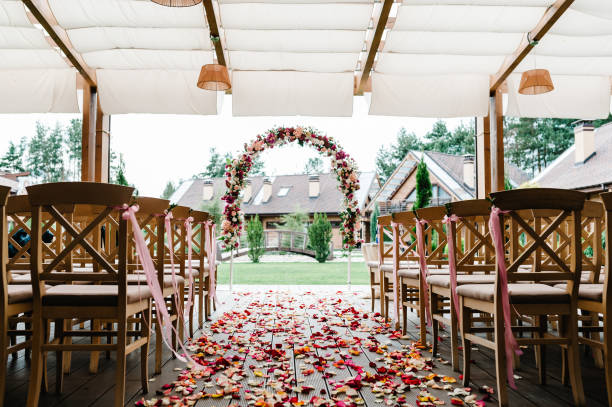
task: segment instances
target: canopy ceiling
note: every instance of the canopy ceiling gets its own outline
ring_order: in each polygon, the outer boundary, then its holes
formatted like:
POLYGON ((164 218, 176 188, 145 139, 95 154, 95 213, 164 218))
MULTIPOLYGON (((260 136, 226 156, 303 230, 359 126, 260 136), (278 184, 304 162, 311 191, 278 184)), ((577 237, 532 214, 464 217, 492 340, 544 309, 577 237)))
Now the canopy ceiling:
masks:
MULTIPOLYGON (((369 55, 375 56, 366 92, 370 115, 439 117, 485 116, 488 109, 491 77, 516 56, 515 52, 554 4, 555 0, 406 0, 392 4, 379 47, 374 37, 384 3, 367 0, 214 0, 213 4, 222 46, 232 80, 232 109, 234 116, 281 115, 351 116, 354 96, 369 55)), ((102 109, 107 114, 138 113, 219 114, 221 95, 195 87, 201 65, 214 62, 216 58, 204 7, 167 8, 146 0, 38 0, 33 3, 46 5, 55 24, 81 62, 94 72, 102 109)), ((526 58, 514 70, 502 87, 508 95, 507 115, 531 117, 599 118, 610 113, 610 78, 612 74, 612 1, 575 0, 526 58), (518 95, 519 73, 535 67, 549 69, 556 91, 538 96, 518 95)), ((33 112, 77 112, 77 71, 19 0, 0 0, 0 113, 33 112)))

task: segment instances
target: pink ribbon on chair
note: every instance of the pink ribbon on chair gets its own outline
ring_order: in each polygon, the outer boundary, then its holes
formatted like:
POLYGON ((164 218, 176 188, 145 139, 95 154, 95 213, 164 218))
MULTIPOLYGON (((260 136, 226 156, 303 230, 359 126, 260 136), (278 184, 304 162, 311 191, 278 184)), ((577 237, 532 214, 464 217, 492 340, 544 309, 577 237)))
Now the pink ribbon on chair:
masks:
POLYGON ((451 291, 451 296, 454 306, 456 314, 458 319, 460 319, 459 308, 459 302, 457 292, 457 274, 455 252, 455 244, 454 239, 455 237, 451 230, 451 223, 459 221, 459 217, 455 215, 445 216, 443 221, 447 226, 446 237, 447 235, 448 258, 450 279, 451 291))
POLYGON ((148 286, 157 305, 155 308, 158 323, 160 327, 160 331, 163 340, 166 345, 180 361, 191 363, 194 367, 199 368, 199 366, 190 356, 184 347, 182 341, 177 341, 184 353, 185 357, 182 356, 175 351, 170 344, 171 335, 173 330, 178 335, 172 324, 171 318, 165 305, 165 301, 161 287, 157 278, 157 271, 153 262, 141 229, 135 214, 139 209, 138 205, 129 206, 125 204, 119 209, 124 211, 121 217, 131 223, 134 241, 136 250, 142 264, 148 286))
POLYGON ((399 250, 399 239, 400 241, 399 232, 399 224, 395 222, 391 222, 392 229, 393 235, 393 291, 394 307, 395 321, 398 322, 400 317, 399 312, 400 305, 399 302, 399 279, 398 275, 399 263, 399 259, 397 258, 399 250))
POLYGON ((173 291, 175 295, 175 304, 177 309, 177 313, 180 318, 180 323, 183 323, 183 311, 180 305, 179 295, 183 295, 183 293, 179 293, 179 289, 176 277, 174 258, 174 243, 172 233, 172 228, 171 221, 173 218, 172 212, 167 212, 164 218, 166 234, 167 238, 167 244, 170 254, 171 272, 173 291))
POLYGON ((188 297, 186 305, 186 315, 189 315, 191 308, 193 304, 194 286, 194 281, 192 271, 192 238, 193 234, 192 227, 193 217, 188 217, 185 221, 184 226, 185 224, 187 243, 187 254, 188 264, 189 280, 189 284, 188 297))
POLYGON ((423 219, 417 219, 416 222, 417 246, 417 254, 419 258, 420 271, 421 275, 421 285, 425 292, 423 296, 426 313, 427 326, 432 326, 432 321, 431 312, 429 306, 429 291, 428 284, 426 280, 428 275, 428 270, 427 266, 424 246, 423 225, 429 222, 423 219))
POLYGON ((507 271, 505 261, 505 247, 503 239, 503 233, 501 228, 499 219, 500 215, 509 211, 503 211, 496 207, 492 207, 489 222, 489 227, 495 248, 499 282, 501 290, 501 299, 503 311, 505 347, 505 353, 507 370, 508 382, 512 389, 516 389, 513 372, 513 352, 517 355, 523 355, 512 332, 511 319, 511 313, 509 299, 507 271))
POLYGON ((216 252, 215 231, 216 225, 210 219, 204 223, 205 227, 206 249, 209 265, 209 295, 212 300, 216 302, 216 284, 215 279, 216 257, 216 252))

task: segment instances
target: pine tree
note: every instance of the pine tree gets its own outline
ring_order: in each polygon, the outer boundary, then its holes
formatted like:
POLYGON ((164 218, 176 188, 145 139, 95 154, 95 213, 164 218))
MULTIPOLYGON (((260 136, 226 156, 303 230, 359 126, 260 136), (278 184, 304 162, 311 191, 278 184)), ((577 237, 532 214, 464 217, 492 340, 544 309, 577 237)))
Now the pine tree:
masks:
POLYGON ((27 163, 28 169, 31 173, 32 177, 39 180, 45 175, 45 171, 44 152, 48 129, 42 123, 38 122, 36 124, 36 132, 30 141, 28 147, 28 159, 27 163))
POLYGON ((8 172, 21 172, 25 171, 23 164, 23 156, 20 151, 20 147, 11 141, 9 144, 9 148, 2 158, 0 158, 0 170, 8 172))
POLYGON ((323 172, 323 160, 319 157, 310 157, 304 167, 304 173, 310 175, 314 175, 319 174, 323 172))
POLYGON ((264 244, 264 235, 263 226, 257 214, 254 218, 253 216, 248 222, 246 226, 247 237, 248 243, 248 255, 253 263, 258 263, 261 257, 265 251, 264 244))
POLYGON ((125 173, 125 163, 123 158, 123 154, 119 154, 119 162, 117 166, 117 171, 115 181, 114 183, 120 185, 129 186, 129 184, 126 178, 125 173))
POLYGON ((69 124, 66 129, 66 134, 65 143, 68 154, 70 165, 70 174, 73 181, 80 180, 82 148, 82 119, 71 119, 69 124))
POLYGON ((162 198, 165 199, 169 199, 176 190, 176 186, 171 182, 173 181, 168 181, 166 185, 162 194, 162 198))
POLYGON ((416 201, 413 206, 413 209, 417 209, 422 208, 429 206, 432 196, 432 187, 427 166, 422 158, 419 164, 418 164, 416 176, 416 188, 417 194, 416 201))
POLYGON ((315 252, 315 259, 320 263, 324 263, 330 254, 330 244, 332 236, 332 227, 325 214, 319 214, 315 213, 313 222, 308 229, 309 245, 315 252))
POLYGON ((44 182, 57 182, 65 179, 64 161, 63 152, 64 137, 63 130, 60 124, 57 122, 55 127, 47 137, 43 146, 43 154, 42 154, 45 167, 44 170, 44 182))
POLYGON ((421 142, 414 133, 408 133, 406 129, 403 127, 398 131, 396 144, 390 145, 388 149, 383 146, 378 150, 376 157, 376 169, 382 183, 389 177, 404 158, 410 150, 421 150, 423 146, 421 142))
POLYGON ((378 204, 375 204, 374 209, 372 212, 370 220, 370 241, 372 242, 376 242, 378 237, 378 229, 377 220, 380 215, 380 212, 378 204))

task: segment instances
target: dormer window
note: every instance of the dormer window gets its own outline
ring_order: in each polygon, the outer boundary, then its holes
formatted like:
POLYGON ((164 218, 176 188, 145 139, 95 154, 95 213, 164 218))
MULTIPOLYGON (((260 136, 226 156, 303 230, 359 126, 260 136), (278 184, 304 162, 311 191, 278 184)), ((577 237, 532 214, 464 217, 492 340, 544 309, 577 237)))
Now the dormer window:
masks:
POLYGON ((287 196, 288 193, 290 189, 290 187, 281 187, 278 192, 277 195, 279 197, 283 197, 287 196))

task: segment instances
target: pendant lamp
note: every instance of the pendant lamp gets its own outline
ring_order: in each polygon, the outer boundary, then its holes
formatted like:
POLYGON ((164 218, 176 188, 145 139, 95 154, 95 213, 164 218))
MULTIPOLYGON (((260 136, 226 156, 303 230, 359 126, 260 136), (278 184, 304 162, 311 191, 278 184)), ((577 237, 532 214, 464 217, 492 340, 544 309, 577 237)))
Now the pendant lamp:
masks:
POLYGON ((172 7, 187 7, 194 6, 201 3, 203 1, 201 0, 151 0, 155 3, 163 6, 172 7))
POLYGON ((197 86, 202 89, 214 91, 224 91, 230 89, 231 85, 227 68, 223 65, 217 64, 207 64, 202 67, 198 80, 197 86))
MULTIPOLYGON (((518 92, 524 95, 537 95, 546 93, 554 90, 554 86, 549 71, 545 69, 537 69, 536 64, 536 54, 534 50, 534 69, 524 71, 522 74, 518 92)), ((539 41, 529 39, 529 32, 527 35, 527 39, 530 45, 535 48, 539 41)))

